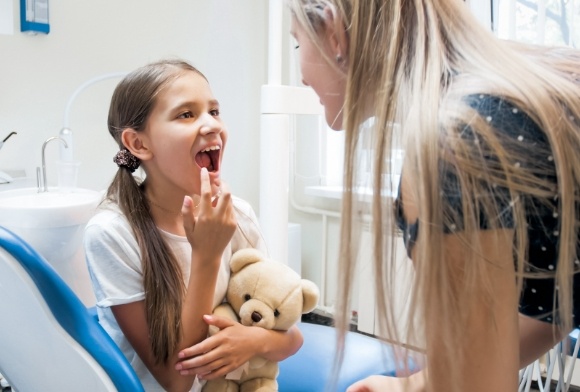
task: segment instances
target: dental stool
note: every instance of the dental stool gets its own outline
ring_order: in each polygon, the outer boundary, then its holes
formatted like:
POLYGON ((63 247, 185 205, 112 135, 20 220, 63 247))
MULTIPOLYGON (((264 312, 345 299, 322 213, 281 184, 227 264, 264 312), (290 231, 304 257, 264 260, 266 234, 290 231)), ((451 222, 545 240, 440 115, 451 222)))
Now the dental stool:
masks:
MULTIPOLYGON (((330 384, 336 349, 336 329, 328 326, 301 322, 298 326, 304 337, 304 343, 300 350, 294 355, 279 363, 280 370, 278 378, 279 392, 329 392, 327 388, 330 384)), ((393 346, 376 339, 354 332, 346 332, 344 360, 336 382, 336 388, 332 392, 344 392, 349 386, 355 382, 372 375, 396 376, 397 364, 395 359, 393 346)), ((408 365, 410 371, 416 370, 416 366, 410 361, 408 365)))
POLYGON ((134 371, 120 350, 75 294, 46 261, 29 245, 7 229, 0 226, 0 372, 14 391, 70 392, 74 391, 93 392, 111 391, 128 392, 143 392, 143 388, 134 371))

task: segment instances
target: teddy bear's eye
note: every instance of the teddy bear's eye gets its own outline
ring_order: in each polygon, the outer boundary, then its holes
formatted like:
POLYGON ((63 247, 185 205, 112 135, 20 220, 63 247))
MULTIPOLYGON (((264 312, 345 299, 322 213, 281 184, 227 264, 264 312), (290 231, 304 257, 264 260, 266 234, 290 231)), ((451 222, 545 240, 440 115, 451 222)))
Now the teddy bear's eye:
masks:
POLYGON ((276 309, 275 308, 274 315, 276 317, 278 317, 280 314, 280 312, 276 309))
POLYGON ((244 300, 247 301, 251 299, 251 296, 249 294, 245 294, 244 296, 244 300))

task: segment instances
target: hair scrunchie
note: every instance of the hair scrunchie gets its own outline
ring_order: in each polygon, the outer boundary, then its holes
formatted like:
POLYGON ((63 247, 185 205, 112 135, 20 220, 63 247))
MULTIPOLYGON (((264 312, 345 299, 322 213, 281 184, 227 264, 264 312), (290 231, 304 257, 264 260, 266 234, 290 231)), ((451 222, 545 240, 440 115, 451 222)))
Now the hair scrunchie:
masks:
POLYGON ((125 148, 124 148, 117 152, 113 159, 114 162, 120 167, 124 167, 128 169, 132 174, 140 165, 141 161, 125 148))

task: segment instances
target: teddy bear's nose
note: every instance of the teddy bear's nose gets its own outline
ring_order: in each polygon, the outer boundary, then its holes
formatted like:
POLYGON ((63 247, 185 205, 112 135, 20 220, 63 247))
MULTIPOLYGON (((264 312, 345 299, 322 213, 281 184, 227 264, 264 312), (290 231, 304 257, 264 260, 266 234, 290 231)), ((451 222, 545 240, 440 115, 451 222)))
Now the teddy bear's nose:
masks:
POLYGON ((257 323, 257 322, 261 321, 262 317, 261 314, 255 311, 254 311, 251 316, 252 321, 257 323))

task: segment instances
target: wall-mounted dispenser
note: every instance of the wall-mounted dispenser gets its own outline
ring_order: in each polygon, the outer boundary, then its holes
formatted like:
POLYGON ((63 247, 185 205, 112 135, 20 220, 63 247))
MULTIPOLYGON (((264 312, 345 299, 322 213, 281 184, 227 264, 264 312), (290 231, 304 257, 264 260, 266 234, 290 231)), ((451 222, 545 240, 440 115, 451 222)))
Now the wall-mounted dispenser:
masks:
POLYGON ((21 30, 23 32, 34 34, 42 33, 43 34, 48 34, 50 30, 49 21, 49 0, 20 0, 20 8, 21 30))

